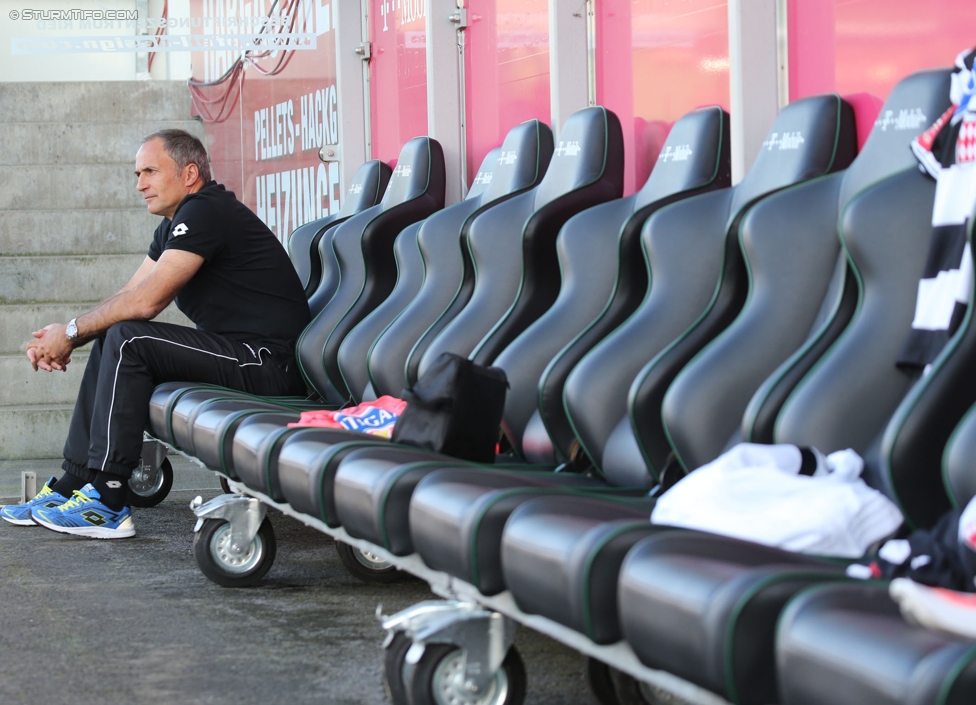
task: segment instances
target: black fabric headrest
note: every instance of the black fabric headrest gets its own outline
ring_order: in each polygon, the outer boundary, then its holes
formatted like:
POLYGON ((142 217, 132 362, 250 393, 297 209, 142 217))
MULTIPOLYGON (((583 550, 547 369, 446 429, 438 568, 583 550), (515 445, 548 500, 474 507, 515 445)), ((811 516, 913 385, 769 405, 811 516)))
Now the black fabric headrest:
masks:
POLYGON ((424 136, 411 139, 402 148, 381 204, 386 207, 411 200, 420 196, 427 190, 430 180, 432 167, 443 160, 433 158, 433 151, 440 153, 440 145, 432 138, 424 136))
POLYGON ((720 107, 714 106, 696 110, 687 114, 674 123, 649 178, 637 195, 635 207, 640 208, 673 194, 705 186, 718 177, 719 169, 729 169, 728 148, 728 114, 720 107))
POLYGON ((364 163, 358 168, 348 189, 338 215, 339 218, 347 218, 377 203, 379 195, 383 193, 389 181, 392 171, 388 165, 379 160, 372 160, 364 163))
POLYGON ((567 193, 592 183, 603 175, 607 157, 608 147, 609 120, 618 118, 601 106, 581 109, 569 117, 565 123, 554 150, 552 160, 546 174, 536 191, 535 204, 537 208, 567 193))
POLYGON ((752 167, 737 187, 732 202, 730 214, 734 219, 742 208, 759 196, 802 181, 825 174, 848 165, 856 152, 856 128, 851 107, 834 93, 800 99, 784 107, 776 119, 752 167))
POLYGON ((844 204, 855 194, 868 185, 888 176, 918 164, 910 149, 910 142, 919 134, 927 129, 950 106, 949 91, 951 69, 940 69, 915 73, 899 82, 892 90, 880 112, 860 154, 845 175, 840 194, 840 203, 844 204))
POLYGON ((509 131, 501 147, 483 202, 487 203, 503 196, 523 190, 536 182, 540 174, 545 172, 553 153, 553 137, 550 127, 534 119, 519 124, 509 131))

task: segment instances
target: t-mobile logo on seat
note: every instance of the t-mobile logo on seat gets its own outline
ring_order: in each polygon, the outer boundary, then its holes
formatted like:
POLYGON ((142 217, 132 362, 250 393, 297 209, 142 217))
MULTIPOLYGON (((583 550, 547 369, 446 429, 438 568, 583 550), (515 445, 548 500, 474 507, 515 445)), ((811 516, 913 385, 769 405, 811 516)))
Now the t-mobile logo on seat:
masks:
POLYGON ((688 144, 674 147, 668 145, 659 155, 658 160, 665 162, 687 161, 694 152, 688 144))
POLYGON ((406 176, 410 176, 412 172, 412 169, 410 165, 402 165, 398 164, 394 170, 392 175, 395 177, 406 176))
POLYGON ((928 124, 926 116, 919 107, 912 109, 900 109, 896 117, 894 110, 887 110, 876 119, 875 126, 886 132, 889 126, 894 130, 916 130, 928 124))
POLYGON ((779 150, 798 150, 805 141, 800 131, 794 131, 781 134, 773 133, 763 144, 763 148, 772 151, 775 147, 779 150))
POLYGON ((558 146, 555 150, 555 156, 560 156, 577 157, 581 150, 581 148, 579 141, 568 141, 570 142, 560 141, 558 146))
POLYGON ((473 185, 478 185, 482 184, 486 185, 490 183, 493 177, 493 172, 485 172, 479 171, 474 180, 473 181, 473 185))
POLYGON ((363 185, 360 183, 355 183, 351 185, 348 191, 349 194, 357 195, 361 193, 363 189, 363 185))
POLYGON ((510 165, 514 164, 517 160, 518 155, 514 149, 510 151, 502 151, 498 159, 498 165, 510 165))

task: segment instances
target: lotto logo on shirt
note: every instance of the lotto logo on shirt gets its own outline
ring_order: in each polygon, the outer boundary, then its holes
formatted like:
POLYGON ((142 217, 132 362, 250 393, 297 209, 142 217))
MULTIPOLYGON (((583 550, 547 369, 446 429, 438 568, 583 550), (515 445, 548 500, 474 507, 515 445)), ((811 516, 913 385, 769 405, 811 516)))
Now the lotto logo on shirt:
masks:
POLYGON ((188 231, 188 227, 183 223, 181 223, 172 229, 172 234, 174 237, 179 236, 184 234, 188 231))

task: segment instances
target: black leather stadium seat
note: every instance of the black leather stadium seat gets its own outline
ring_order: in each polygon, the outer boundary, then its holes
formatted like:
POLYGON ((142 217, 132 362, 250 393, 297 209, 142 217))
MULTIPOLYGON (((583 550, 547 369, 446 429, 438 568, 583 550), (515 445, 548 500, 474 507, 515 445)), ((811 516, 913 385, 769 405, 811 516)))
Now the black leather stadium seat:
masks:
POLYGON ((483 188, 480 208, 469 212, 464 209, 462 225, 452 230, 426 228, 419 234, 418 245, 425 265, 425 277, 419 294, 375 341, 368 354, 368 372, 375 396, 390 395, 397 396, 403 388, 416 382, 420 361, 430 343, 469 301, 474 284, 474 268, 468 245, 469 232, 487 205, 499 203, 537 185, 546 174, 553 150, 552 132, 548 126, 536 120, 530 120, 511 129, 493 162, 485 161, 478 173, 472 188, 483 188))
MULTIPOLYGON (((396 281, 396 265, 393 253, 393 245, 396 238, 405 227, 427 217, 444 206, 445 180, 443 151, 439 143, 428 137, 417 137, 404 145, 383 199, 376 212, 368 210, 344 223, 335 232, 333 243, 341 274, 340 281, 335 294, 317 318, 316 332, 328 330, 323 346, 300 347, 298 353, 299 363, 308 375, 308 368, 317 369, 324 364, 327 380, 324 398, 332 404, 343 404, 351 397, 338 365, 338 350, 345 336, 371 311, 390 294, 396 281), (315 355, 309 360, 308 353, 315 355)), ((311 325, 302 338, 310 337, 311 325)))
MULTIPOLYGON (((681 198, 728 183, 726 114, 719 108, 708 108, 687 115, 674 126, 663 153, 682 153, 688 159, 661 161, 639 193, 585 210, 568 221, 559 234, 556 249, 562 285, 553 306, 518 336, 493 363, 505 371, 511 385, 503 417, 503 427, 515 451, 520 453, 523 430, 532 418, 539 418, 539 401, 546 384, 559 383, 558 374, 539 384, 549 361, 583 334, 594 332, 603 316, 622 317, 635 306, 646 286, 646 269, 634 264, 641 261, 639 233, 644 222, 657 210, 681 198)), ((394 466, 388 470, 370 462, 377 455, 369 450, 352 456, 337 478, 336 491, 340 517, 348 532, 363 538, 376 538, 377 521, 405 526, 410 490, 422 476, 438 469, 432 465, 401 476, 394 466)), ((554 482, 553 474, 525 472, 500 476, 489 474, 483 479, 532 488, 554 482)), ((566 473, 556 478, 560 485, 600 487, 602 482, 566 473)), ((412 552, 409 536, 396 536, 389 539, 397 551, 412 552)), ((550 443, 548 453, 526 454, 532 459, 551 463, 554 458, 550 443)), ((465 477, 479 474, 473 469, 465 477)))
MULTIPOLYGON (((471 354, 482 338, 495 340, 516 334, 557 297, 552 281, 558 286, 558 267, 555 242, 559 230, 572 216, 589 207, 619 195, 622 187, 623 151, 621 130, 616 116, 602 108, 588 108, 574 114, 566 122, 547 174, 537 188, 508 200, 482 214, 469 225, 468 242, 475 271, 475 283, 469 302, 431 343, 420 362, 419 373, 424 373, 424 361, 446 350, 459 354, 471 354)), ((316 507, 331 506, 332 481, 338 456, 331 454, 329 466, 306 467, 302 463, 322 449, 294 448, 299 444, 332 444, 331 436, 308 431, 293 435, 282 447, 278 468, 284 493, 290 503, 310 507, 310 498, 301 496, 311 484, 326 488, 331 499, 323 504, 316 498, 316 507), (291 454, 302 459, 293 464, 291 454)), ((322 517, 327 523, 336 521, 335 516, 322 517)))
POLYGON ((357 169, 339 211, 298 227, 289 236, 287 244, 288 253, 308 297, 313 316, 317 314, 332 296, 338 283, 338 267, 331 244, 334 228, 350 217, 380 202, 392 172, 388 165, 378 160, 373 160, 365 163, 357 169))
MULTIPOLYGON (((398 311, 412 288, 416 298, 399 315, 411 315, 420 326, 444 313, 441 307, 451 305, 448 291, 431 292, 427 282, 434 286, 450 285, 452 272, 457 276, 456 289, 461 286, 462 258, 460 252, 465 240, 467 229, 479 216, 539 183, 553 149, 550 129, 537 121, 529 121, 511 129, 499 155, 486 157, 479 172, 480 181, 466 200, 436 213, 419 225, 419 229, 407 228, 395 242, 400 252, 401 275, 392 294, 349 334, 353 338, 340 348, 340 361, 354 388, 362 384, 362 395, 372 398, 374 394, 367 365, 367 356, 378 358, 368 347, 382 331, 381 324, 393 317, 399 321, 398 311), (439 248, 438 253, 422 258, 421 246, 439 248), (449 271, 439 272, 442 265, 449 271)), ((281 499, 277 476, 277 454, 291 435, 302 430, 286 428, 288 422, 297 420, 297 413, 270 412, 252 415, 241 423, 233 440, 233 467, 242 480, 281 499)), ((411 349, 409 340, 399 337, 396 345, 388 345, 383 352, 391 357, 381 361, 386 370, 400 368, 402 374, 404 359, 411 349)), ((329 429, 307 429, 302 436, 306 441, 336 442, 349 439, 349 432, 329 429)), ((397 336, 408 334, 409 326, 400 326, 397 336)), ((402 388, 402 382, 400 388, 386 393, 397 396, 402 388)), ((364 436, 356 434, 355 439, 362 440, 364 436)))
POLYGON ((946 636, 906 623, 888 593, 886 584, 834 584, 815 587, 797 596, 783 613, 778 629, 775 652, 781 701, 785 705, 967 705, 976 701, 976 642, 946 636))
MULTIPOLYGON (((642 335, 631 340, 651 357, 668 344, 668 332, 673 336, 700 320, 719 281, 728 284, 731 277, 721 277, 722 270, 742 265, 738 239, 742 213, 756 203, 768 188, 776 189, 833 168, 836 154, 843 154, 844 145, 853 150, 853 124, 847 107, 834 95, 801 101, 783 112, 772 132, 777 133, 801 131, 806 137, 801 149, 766 152, 740 186, 689 198, 667 206, 651 216, 644 227, 644 246, 651 268, 650 290, 637 311, 595 349, 605 351, 609 340, 635 331, 634 320, 641 320, 642 335)), ((463 480, 444 469, 419 484, 410 506, 411 533, 417 551, 427 564, 466 580, 478 575, 477 589, 491 595, 507 586, 502 574, 501 528, 507 515, 520 502, 531 500, 536 490, 519 491, 513 481, 506 487, 487 468, 479 476, 468 472, 463 480), (452 551, 443 538, 448 520, 462 536, 463 552, 452 551), (443 505, 445 493, 457 494, 459 484, 470 485, 464 494, 469 497, 467 508, 457 501, 451 502, 449 518, 443 505)), ((604 476, 589 478, 589 489, 606 491, 613 487, 630 487, 632 492, 645 493, 653 478, 643 465, 638 479, 632 473, 614 474, 617 468, 603 468, 604 476)), ((589 367, 589 372, 606 377, 613 385, 620 373, 617 368, 589 367)), ((556 492, 564 482, 562 473, 539 480, 556 492)), ((594 404, 582 411, 594 422, 602 410, 594 404)), ((548 550, 543 540, 526 549, 535 556, 548 550)), ((827 260, 827 279, 835 258, 827 260)), ((735 284, 744 288, 747 282, 744 276, 735 284)), ((744 298, 744 290, 734 296, 744 298)))
MULTIPOLYGON (((825 355, 819 359, 786 402, 776 428, 777 441, 812 444, 828 453, 851 445, 864 455, 881 429, 878 421, 891 411, 912 380, 894 364, 914 314, 916 288, 930 240, 933 185, 917 169, 906 147, 914 131, 889 132, 876 126, 859 158, 844 177, 840 195, 853 194, 840 212, 840 234, 858 285, 858 306, 853 318, 825 355), (843 387, 856 384, 856 393, 843 387)), ((644 540, 654 550, 641 552, 636 546, 620 571, 620 621, 629 643, 648 667, 667 669, 739 703, 774 703, 775 691, 768 665, 772 662, 774 627, 781 607, 802 588, 826 578, 813 558, 796 556, 803 569, 776 567, 786 562, 780 550, 702 535, 677 541, 644 540), (674 584, 701 599, 684 601, 673 618, 646 618, 650 614, 668 613, 675 605, 674 584), (722 604, 738 604, 736 611, 723 610, 722 604)), ((919 73, 903 81, 892 91, 885 110, 920 109, 926 114, 940 115, 946 106, 947 72, 919 73)), ((680 438, 686 458, 708 458, 719 444, 708 442, 691 426, 698 421, 689 414, 675 414, 667 426, 675 439, 680 438)), ((703 384, 715 376, 708 366, 693 365, 681 374, 691 382, 696 371, 703 375, 703 384)), ((716 403, 725 403, 726 382, 716 384, 716 403)), ((737 374, 739 355, 727 359, 729 374, 737 374)), ((669 391, 680 405, 682 384, 669 391)), ((732 395, 732 403, 741 409, 743 395, 732 395)))

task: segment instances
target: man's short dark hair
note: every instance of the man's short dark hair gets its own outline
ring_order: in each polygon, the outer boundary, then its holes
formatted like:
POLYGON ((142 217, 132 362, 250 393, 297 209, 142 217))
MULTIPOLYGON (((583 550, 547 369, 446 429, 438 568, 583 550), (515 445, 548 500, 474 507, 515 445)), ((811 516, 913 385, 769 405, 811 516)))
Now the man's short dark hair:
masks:
POLYGON ((200 176, 205 184, 212 180, 209 156, 205 148, 199 139, 184 130, 176 129, 165 129, 154 132, 143 139, 143 144, 153 139, 160 139, 167 154, 173 159, 177 166, 178 172, 182 172, 183 168, 192 163, 196 165, 200 176))

